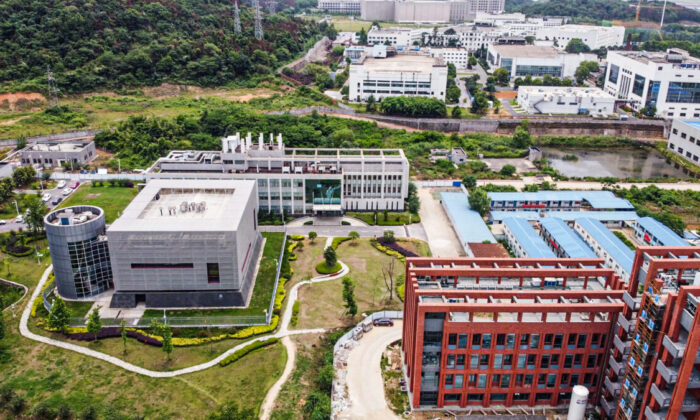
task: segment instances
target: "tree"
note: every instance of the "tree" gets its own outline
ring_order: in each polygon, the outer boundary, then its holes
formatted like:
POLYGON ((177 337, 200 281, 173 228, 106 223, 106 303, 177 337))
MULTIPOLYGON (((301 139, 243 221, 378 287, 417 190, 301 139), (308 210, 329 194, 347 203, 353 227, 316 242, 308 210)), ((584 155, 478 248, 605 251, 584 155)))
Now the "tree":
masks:
POLYGON ((516 167, 514 165, 508 164, 503 166, 499 172, 501 175, 510 177, 514 175, 516 171, 516 167))
POLYGON ((359 44, 362 45, 366 45, 368 44, 368 40, 367 33, 364 28, 363 26, 359 34, 359 44))
POLYGON ((355 242, 360 236, 358 232, 356 231, 350 231, 348 236, 350 237, 352 242, 355 242))
POLYGON ((583 42, 580 38, 572 38, 568 43, 565 48, 566 53, 582 53, 591 51, 590 47, 583 42))
POLYGON ((49 315, 49 328, 56 329, 64 333, 70 320, 70 311, 65 303, 61 298, 57 296, 54 301, 49 315))
POLYGON ((391 230, 386 230, 383 232, 382 241, 385 243, 394 243, 395 241, 395 236, 393 231, 391 230))
POLYGON ((314 242, 317 237, 317 233, 314 231, 310 231, 308 234, 309 239, 311 243, 315 243, 314 242))
POLYGON ((335 370, 333 364, 326 364, 318 373, 317 379, 316 381, 318 388, 322 390, 327 393, 331 393, 335 370))
POLYGON ((496 69, 493 73, 493 76, 496 82, 501 85, 507 85, 509 81, 510 76, 509 75, 509 71, 505 68, 501 68, 496 69))
POLYGON ((527 148, 531 145, 531 137, 529 131, 529 120, 524 119, 521 123, 516 129, 514 133, 513 138, 514 147, 522 149, 527 148))
POLYGON ((477 212, 483 217, 487 214, 490 208, 490 200, 488 197, 486 190, 482 187, 478 187, 470 191, 468 199, 470 207, 477 212))
POLYGON ((20 150, 24 148, 28 145, 27 144, 26 136, 22 135, 20 135, 17 139, 16 145, 16 149, 19 150, 20 150))
POLYGON ((452 79, 456 77, 457 73, 456 71, 456 67, 453 63, 449 62, 447 64, 448 74, 448 78, 452 79))
POLYGON ((472 114, 485 114, 489 107, 488 100, 483 93, 479 92, 473 99, 471 109, 472 114))
POLYGON ((336 265, 337 261, 337 256, 336 251, 331 245, 324 250, 324 257, 326 266, 330 267, 334 267, 336 265))
POLYGON ((127 354, 127 346, 126 348, 127 342, 126 322, 125 320, 121 320, 120 325, 120 331, 123 347, 123 354, 127 354))
POLYGON ((87 324, 87 331, 93 335, 95 340, 97 340, 97 336, 101 330, 102 324, 98 311, 100 307, 97 307, 90 313, 87 324))
POLYGON ((650 105, 647 107, 643 107, 640 111, 640 113, 648 117, 653 117, 657 114, 657 109, 655 105, 650 105))
POLYGON ((575 72, 575 76, 576 80, 579 85, 583 84, 586 79, 590 76, 590 72, 587 67, 580 65, 576 70, 575 72))
POLYGON ((366 111, 369 112, 375 112, 377 108, 375 96, 371 94, 368 98, 367 100, 366 107, 366 111))
POLYGON ((1 296, 0 297, 0 340, 2 340, 5 336, 5 328, 4 319, 2 311, 3 306, 1 296))
POLYGON ((451 114, 452 118, 455 118, 460 119, 462 116, 462 111, 460 107, 458 106, 456 106, 452 108, 452 112, 451 114))
POLYGON ((352 317, 356 315, 358 310, 357 305, 354 294, 354 282, 348 277, 344 277, 342 281, 343 285, 343 299, 345 302, 345 308, 347 309, 347 313, 352 317))
POLYGON ((534 44, 535 38, 534 36, 526 36, 525 39, 527 44, 531 44, 530 45, 534 44))
POLYGON ((167 359, 170 360, 170 356, 173 350, 172 331, 169 325, 163 325, 162 330, 162 335, 163 339, 162 342, 163 346, 162 349, 167 355, 167 359))
POLYGON ((465 177, 462 179, 462 185, 464 185, 469 191, 477 186, 477 179, 474 175, 470 175, 465 177))
POLYGON ((48 182, 49 181, 51 177, 51 173, 47 171, 43 171, 41 174, 41 177, 44 182, 48 182))
POLYGON ((29 212, 26 216, 26 222, 31 231, 36 235, 43 230, 44 224, 43 219, 46 212, 46 207, 43 201, 39 197, 32 195, 28 195, 25 200, 26 205, 29 212))
POLYGON ((389 301, 393 300, 394 289, 395 285, 395 258, 391 258, 387 263, 381 267, 383 279, 389 296, 389 301))

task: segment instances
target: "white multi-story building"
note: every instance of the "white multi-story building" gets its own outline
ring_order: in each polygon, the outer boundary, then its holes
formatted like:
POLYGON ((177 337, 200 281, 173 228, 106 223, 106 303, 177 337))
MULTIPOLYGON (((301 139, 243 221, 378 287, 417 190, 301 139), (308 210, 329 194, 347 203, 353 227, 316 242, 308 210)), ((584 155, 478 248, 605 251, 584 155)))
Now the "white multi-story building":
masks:
POLYGON ((392 96, 425 96, 445 100, 447 80, 447 66, 441 59, 425 55, 411 54, 400 54, 389 58, 375 58, 366 56, 357 62, 350 65, 349 84, 349 98, 353 101, 365 101, 371 96, 378 100, 392 96))
POLYGON ((517 103, 528 113, 577 114, 606 115, 614 114, 615 109, 615 99, 610 95, 599 88, 585 87, 532 86, 521 86, 518 90, 517 103))
POLYGON ((686 51, 679 49, 670 49, 666 52, 624 51, 609 51, 607 57, 607 66, 604 89, 618 100, 623 101, 637 111, 645 107, 655 106, 659 116, 666 118, 700 118, 700 59, 690 56, 686 51))
POLYGON ((452 63, 455 67, 459 69, 463 69, 467 68, 468 61, 469 57, 469 51, 464 48, 430 48, 430 56, 442 59, 446 63, 452 63))
POLYGON ((246 138, 237 135, 222 138, 222 151, 173 151, 166 157, 158 159, 146 172, 147 179, 256 179, 260 211, 293 214, 338 214, 344 211, 404 211, 404 200, 408 197, 409 165, 402 149, 315 149, 285 148, 281 134, 275 140, 271 134, 268 142, 261 133, 258 140, 254 141, 249 133, 246 138))
POLYGON ((533 77, 542 77, 546 75, 561 78, 573 78, 576 70, 582 61, 597 61, 595 54, 569 54, 551 47, 528 45, 504 45, 490 44, 487 51, 487 61, 494 69, 502 67, 508 70, 512 79, 529 75, 533 77))
POLYGON ((420 29, 400 28, 391 28, 381 29, 374 26, 367 33, 368 44, 383 44, 388 43, 393 46, 410 46, 414 44, 414 42, 420 42, 424 30, 420 29))
POLYGON ((377 20, 401 22, 417 22, 438 23, 455 22, 473 20, 479 12, 484 12, 494 14, 502 13, 505 9, 505 0, 361 0, 360 12, 362 20, 377 20))
POLYGON ((317 7, 319 10, 332 14, 346 14, 359 15, 361 11, 361 0, 318 0, 317 7))
POLYGON ((424 30, 422 34, 424 44, 431 46, 457 47, 466 49, 467 51, 473 52, 494 42, 508 33, 501 28, 482 27, 471 25, 458 25, 444 28, 437 31, 424 30))
POLYGON ((674 119, 669 135, 667 146, 669 150, 677 154, 687 160, 697 165, 699 164, 700 156, 700 120, 688 120, 674 119))
POLYGON ((561 26, 549 26, 538 28, 535 33, 537 39, 556 41, 560 49, 564 49, 569 42, 573 39, 579 39, 592 49, 595 50, 604 47, 618 46, 624 44, 625 27, 621 26, 613 26, 609 27, 586 25, 563 25, 561 26))

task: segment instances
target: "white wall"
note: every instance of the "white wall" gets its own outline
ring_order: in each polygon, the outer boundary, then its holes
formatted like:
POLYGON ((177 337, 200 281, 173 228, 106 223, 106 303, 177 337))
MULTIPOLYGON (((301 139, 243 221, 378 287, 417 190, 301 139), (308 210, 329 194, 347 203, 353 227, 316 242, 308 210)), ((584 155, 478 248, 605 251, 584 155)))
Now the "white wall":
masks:
POLYGON ((687 160, 697 165, 700 165, 700 128, 686 123, 679 119, 674 119, 667 144, 668 149, 687 160))

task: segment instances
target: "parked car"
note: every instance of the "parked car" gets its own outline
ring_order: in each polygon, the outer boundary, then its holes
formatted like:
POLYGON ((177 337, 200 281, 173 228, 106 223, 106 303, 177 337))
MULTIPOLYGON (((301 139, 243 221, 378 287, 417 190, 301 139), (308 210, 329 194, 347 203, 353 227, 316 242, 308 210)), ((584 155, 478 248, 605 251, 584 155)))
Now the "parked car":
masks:
POLYGON ((373 322, 374 326, 393 326, 394 324, 393 320, 392 320, 389 318, 381 318, 379 319, 375 319, 373 322))
POLYGON ((48 202, 51 198, 51 194, 49 193, 44 193, 42 197, 42 201, 44 202, 48 202))
POLYGON ((69 194, 74 190, 69 187, 66 187, 63 191, 62 195, 63 194, 65 196, 69 195, 69 194))
POLYGON ((72 189, 77 189, 80 184, 80 182, 78 181, 76 181, 70 185, 71 190, 72 189))
POLYGON ((61 197, 57 197, 52 201, 52 205, 56 206, 57 205, 62 202, 63 198, 61 197))
POLYGON ((18 223, 24 223, 24 219, 22 215, 18 215, 15 220, 17 224, 18 223))
POLYGON ((66 181, 58 181, 58 184, 56 184, 56 189, 60 190, 62 188, 66 188, 66 181))
POLYGON ((2 219, 0 219, 0 225, 4 225, 8 222, 6 220, 2 219))

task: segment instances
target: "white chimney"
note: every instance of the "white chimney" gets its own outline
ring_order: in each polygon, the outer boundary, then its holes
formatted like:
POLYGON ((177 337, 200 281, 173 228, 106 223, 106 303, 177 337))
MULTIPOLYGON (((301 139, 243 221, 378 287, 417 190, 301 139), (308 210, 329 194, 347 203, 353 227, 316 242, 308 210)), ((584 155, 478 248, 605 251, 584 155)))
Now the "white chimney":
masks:
POLYGON ((283 149, 283 145, 282 136, 280 132, 277 137, 278 146, 279 150, 281 150, 283 149))

